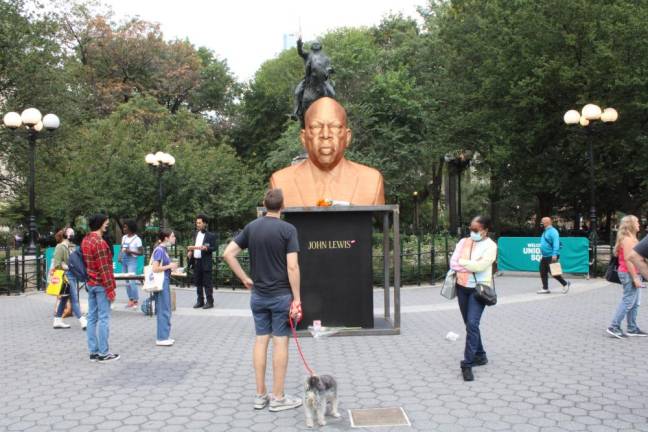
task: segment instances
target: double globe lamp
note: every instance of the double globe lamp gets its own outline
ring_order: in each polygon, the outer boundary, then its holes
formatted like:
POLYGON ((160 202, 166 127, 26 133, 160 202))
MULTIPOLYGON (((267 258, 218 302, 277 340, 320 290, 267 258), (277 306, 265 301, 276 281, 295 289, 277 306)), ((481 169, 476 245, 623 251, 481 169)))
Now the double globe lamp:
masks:
POLYGON ((29 108, 24 110, 21 114, 14 112, 8 112, 3 117, 3 122, 6 127, 15 131, 23 126, 28 130, 30 171, 29 174, 29 236, 30 240, 26 251, 30 256, 36 253, 37 228, 35 214, 35 154, 36 140, 38 133, 45 129, 49 131, 55 131, 60 125, 60 119, 54 114, 47 114, 43 117, 37 108, 29 108))

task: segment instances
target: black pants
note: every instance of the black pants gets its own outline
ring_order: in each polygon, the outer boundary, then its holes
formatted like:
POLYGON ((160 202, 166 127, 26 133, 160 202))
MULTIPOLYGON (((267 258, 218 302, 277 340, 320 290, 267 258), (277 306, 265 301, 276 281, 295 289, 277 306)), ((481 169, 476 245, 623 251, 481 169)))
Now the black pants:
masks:
MULTIPOLYGON (((542 257, 540 264, 540 272, 542 283, 542 288, 546 291, 548 288, 548 276, 550 272, 550 265, 552 261, 552 257, 542 257)), ((552 276, 563 286, 567 285, 567 283, 561 275, 556 276, 552 276)))
POLYGON ((201 259, 194 259, 194 282, 196 286, 197 296, 197 303, 205 303, 205 297, 208 304, 214 304, 213 295, 213 287, 211 265, 208 270, 204 268, 206 263, 201 259))

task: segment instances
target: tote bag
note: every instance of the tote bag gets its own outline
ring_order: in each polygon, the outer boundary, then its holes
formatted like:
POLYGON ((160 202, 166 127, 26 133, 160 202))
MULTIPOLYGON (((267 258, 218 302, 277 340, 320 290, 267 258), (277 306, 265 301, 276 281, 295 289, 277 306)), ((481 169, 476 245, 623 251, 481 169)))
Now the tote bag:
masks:
POLYGON ((440 294, 447 299, 450 300, 454 299, 456 296, 456 272, 451 269, 447 273, 440 294))
POLYGON ((54 296, 58 296, 64 294, 64 288, 65 276, 63 270, 55 270, 49 279, 49 282, 46 290, 46 294, 54 296))
POLYGON ((163 290, 164 280, 165 276, 165 272, 154 272, 152 264, 153 260, 153 256, 152 255, 148 265, 144 267, 144 275, 143 290, 150 293, 159 292, 163 290))

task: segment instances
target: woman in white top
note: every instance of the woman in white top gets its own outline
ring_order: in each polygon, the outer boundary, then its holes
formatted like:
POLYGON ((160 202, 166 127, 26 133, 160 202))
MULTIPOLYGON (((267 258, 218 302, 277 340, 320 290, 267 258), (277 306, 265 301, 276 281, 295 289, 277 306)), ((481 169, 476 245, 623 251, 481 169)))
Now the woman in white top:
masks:
POLYGON ((470 237, 462 239, 457 245, 451 260, 451 268, 457 272, 457 280, 456 293, 461 313, 466 329, 466 340, 464 354, 464 359, 461 363, 462 374, 465 381, 474 381, 474 376, 472 370, 473 366, 487 365, 488 361, 483 345, 480 330, 480 320, 485 307, 475 296, 475 287, 477 282, 492 286, 493 282, 492 268, 497 256, 497 244, 489 238, 489 231, 491 227, 490 219, 485 216, 477 216, 472 221, 470 227, 470 237))
MULTIPOLYGON (((143 254, 143 246, 141 238, 136 234, 137 230, 137 226, 136 222, 132 220, 127 220, 124 224, 122 228, 125 234, 122 238, 121 243, 121 247, 119 259, 122 265, 122 272, 127 273, 137 273, 137 258, 143 254)), ((139 299, 139 292, 136 280, 127 280, 127 292, 129 299, 126 308, 137 308, 139 299)))

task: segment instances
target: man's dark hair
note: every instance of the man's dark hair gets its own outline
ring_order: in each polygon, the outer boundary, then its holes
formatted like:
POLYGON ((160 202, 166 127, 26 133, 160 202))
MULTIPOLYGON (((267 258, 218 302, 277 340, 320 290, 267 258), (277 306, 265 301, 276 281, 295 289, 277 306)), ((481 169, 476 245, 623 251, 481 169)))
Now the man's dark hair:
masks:
POLYGON ((283 194, 282 189, 271 189, 266 192, 264 199, 264 205, 267 210, 275 212, 281 210, 283 206, 283 194))
POLYGON ((137 224, 134 220, 130 219, 131 220, 126 220, 124 223, 128 228, 130 232, 130 233, 135 234, 137 233, 137 228, 138 230, 137 224))
POLYGON ((201 219, 203 223, 208 224, 209 222, 207 216, 203 214, 199 214, 196 216, 196 220, 201 219))
POLYGON ((483 215, 479 215, 475 217, 476 222, 480 224, 484 229, 490 231, 492 227, 492 223, 490 217, 483 215))
POLYGON ((95 214, 89 218, 88 224, 91 231, 96 231, 101 228, 101 227, 108 218, 108 216, 104 214, 98 213, 100 214, 95 214))

